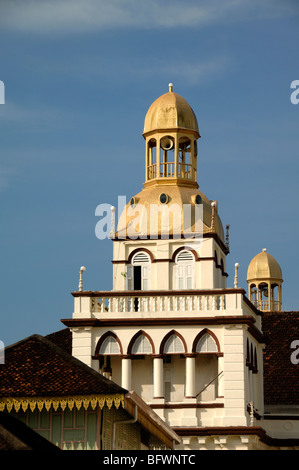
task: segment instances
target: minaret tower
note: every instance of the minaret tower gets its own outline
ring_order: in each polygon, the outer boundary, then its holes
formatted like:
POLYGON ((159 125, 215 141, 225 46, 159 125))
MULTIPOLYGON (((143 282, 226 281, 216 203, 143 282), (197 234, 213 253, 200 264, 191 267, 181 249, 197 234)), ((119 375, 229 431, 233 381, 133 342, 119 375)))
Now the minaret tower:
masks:
POLYGON ((113 244, 113 289, 109 291, 84 291, 81 280, 78 292, 74 292, 74 311, 72 319, 63 322, 72 329, 73 355, 107 376, 126 390, 133 390, 183 437, 182 445, 185 449, 235 447, 236 438, 241 446, 249 447, 256 439, 252 428, 255 416, 263 411, 263 338, 261 330, 261 312, 246 298, 244 289, 238 287, 237 264, 233 286, 227 288, 226 259, 229 249, 218 212, 218 203, 204 194, 198 186, 198 141, 200 137, 197 119, 190 105, 169 86, 169 91, 153 102, 145 116, 143 135, 145 142, 145 179, 142 190, 135 195, 131 195, 127 204, 112 211, 112 220, 118 219, 116 226, 112 224, 111 237, 113 244))
POLYGON ((114 281, 113 286, 114 290, 181 289, 226 287, 226 257, 228 250, 221 221, 218 215, 217 201, 210 200, 201 192, 197 181, 198 167, 198 140, 200 136, 197 119, 194 112, 185 99, 173 91, 173 85, 169 83, 169 91, 155 100, 149 108, 145 116, 143 136, 145 140, 145 180, 142 191, 132 197, 119 218, 118 226, 114 238, 114 281))
POLYGON ((282 311, 282 272, 280 266, 274 257, 266 251, 266 247, 262 251, 253 258, 249 265, 247 275, 247 279, 249 294, 249 300, 261 311, 282 311))

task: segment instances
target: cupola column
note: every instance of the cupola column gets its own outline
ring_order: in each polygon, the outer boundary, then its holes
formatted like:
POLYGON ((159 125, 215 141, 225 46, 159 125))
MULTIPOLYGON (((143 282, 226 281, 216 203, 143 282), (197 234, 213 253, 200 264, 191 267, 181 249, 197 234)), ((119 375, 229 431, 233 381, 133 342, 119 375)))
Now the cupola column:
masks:
POLYGON ((281 312, 282 309, 282 287, 280 283, 278 286, 278 307, 281 312))
POLYGON ((190 147, 191 157, 192 157, 190 162, 191 164, 191 179, 192 181, 196 181, 195 161, 195 151, 194 139, 191 139, 190 147))
POLYGON ((157 144, 156 149, 156 176, 154 177, 158 178, 160 177, 161 159, 160 141, 160 137, 158 135, 156 139, 157 144))
POLYGON ((178 173, 179 155, 179 139, 178 134, 175 134, 174 142, 174 151, 175 155, 174 162, 174 177, 177 178, 178 178, 178 173))

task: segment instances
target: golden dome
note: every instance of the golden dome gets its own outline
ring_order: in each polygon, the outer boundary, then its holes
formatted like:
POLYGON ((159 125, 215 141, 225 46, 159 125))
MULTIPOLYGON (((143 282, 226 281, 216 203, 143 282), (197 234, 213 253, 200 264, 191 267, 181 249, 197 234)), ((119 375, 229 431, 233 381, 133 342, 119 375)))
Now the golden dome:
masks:
POLYGON ((264 247, 261 253, 257 254, 252 260, 249 265, 247 275, 247 281, 259 280, 274 279, 282 281, 282 272, 280 267, 278 263, 274 257, 268 253, 264 247))
POLYGON ((169 84, 169 93, 164 94, 154 101, 148 110, 145 118, 143 135, 144 135, 153 131, 160 130, 181 129, 193 131, 198 139, 200 137, 197 119, 194 112, 186 100, 176 93, 173 92, 172 84, 169 84))
POLYGON ((146 187, 139 193, 135 195, 127 205, 120 218, 117 229, 116 237, 121 238, 129 234, 129 238, 146 238, 152 236, 160 236, 168 232, 171 238, 174 234, 181 238, 183 234, 191 234, 195 237, 195 231, 198 226, 195 221, 195 217, 196 213, 195 208, 196 204, 203 204, 203 222, 202 227, 203 233, 208 233, 215 232, 224 244, 224 233, 222 223, 216 209, 215 212, 214 228, 211 231, 212 219, 212 210, 211 201, 200 191, 196 188, 188 187, 177 185, 161 185, 146 187), (186 220, 188 216, 184 218, 184 205, 189 205, 190 209, 186 208, 187 214, 191 214, 191 224, 187 227, 186 220), (155 209, 161 212, 161 216, 155 217, 155 209), (141 207, 142 211, 138 212, 141 207))

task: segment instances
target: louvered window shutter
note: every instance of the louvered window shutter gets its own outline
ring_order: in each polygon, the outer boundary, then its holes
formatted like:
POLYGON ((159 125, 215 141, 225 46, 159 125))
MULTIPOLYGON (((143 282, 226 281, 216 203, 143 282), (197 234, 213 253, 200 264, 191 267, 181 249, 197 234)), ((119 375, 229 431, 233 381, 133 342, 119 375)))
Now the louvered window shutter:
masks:
POLYGON ((103 342, 100 349, 99 353, 102 354, 109 354, 107 355, 114 354, 119 354, 120 352, 119 345, 116 340, 113 336, 108 336, 103 342))
POLYGON ((205 353, 206 352, 217 352, 217 346, 214 339, 210 335, 206 333, 199 341, 197 344, 196 351, 197 352, 205 353))
POLYGON ((133 346, 132 350, 132 354, 151 354, 152 352, 152 348, 148 339, 146 336, 142 335, 138 337, 133 346))
POLYGON ((135 265, 143 263, 149 263, 150 261, 149 256, 146 252, 142 251, 135 254, 132 260, 132 264, 136 264, 135 265))
POLYGON ((194 288, 194 257, 192 253, 184 250, 179 253, 176 259, 177 267, 177 285, 179 290, 186 289, 190 289, 194 288))
POLYGON ((177 353, 185 353, 183 344, 181 340, 177 335, 173 334, 166 342, 164 348, 164 353, 168 354, 177 353))
POLYGON ((127 265, 126 285, 126 289, 129 290, 133 290, 134 286, 134 275, 133 266, 131 265, 127 265))

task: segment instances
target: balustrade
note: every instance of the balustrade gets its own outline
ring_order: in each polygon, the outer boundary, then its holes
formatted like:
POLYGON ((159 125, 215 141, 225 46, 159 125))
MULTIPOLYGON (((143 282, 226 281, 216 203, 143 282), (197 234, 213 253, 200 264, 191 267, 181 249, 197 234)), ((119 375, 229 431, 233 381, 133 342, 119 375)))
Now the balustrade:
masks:
POLYGON ((114 294, 109 296, 108 294, 96 297, 92 297, 91 310, 94 312, 114 312, 118 313, 133 312, 185 312, 204 311, 225 310, 226 300, 225 294, 218 294, 205 295, 188 293, 188 294, 163 295, 159 294, 155 295, 151 292, 148 296, 145 291, 136 296, 136 291, 130 295, 122 295, 122 293, 114 294))

